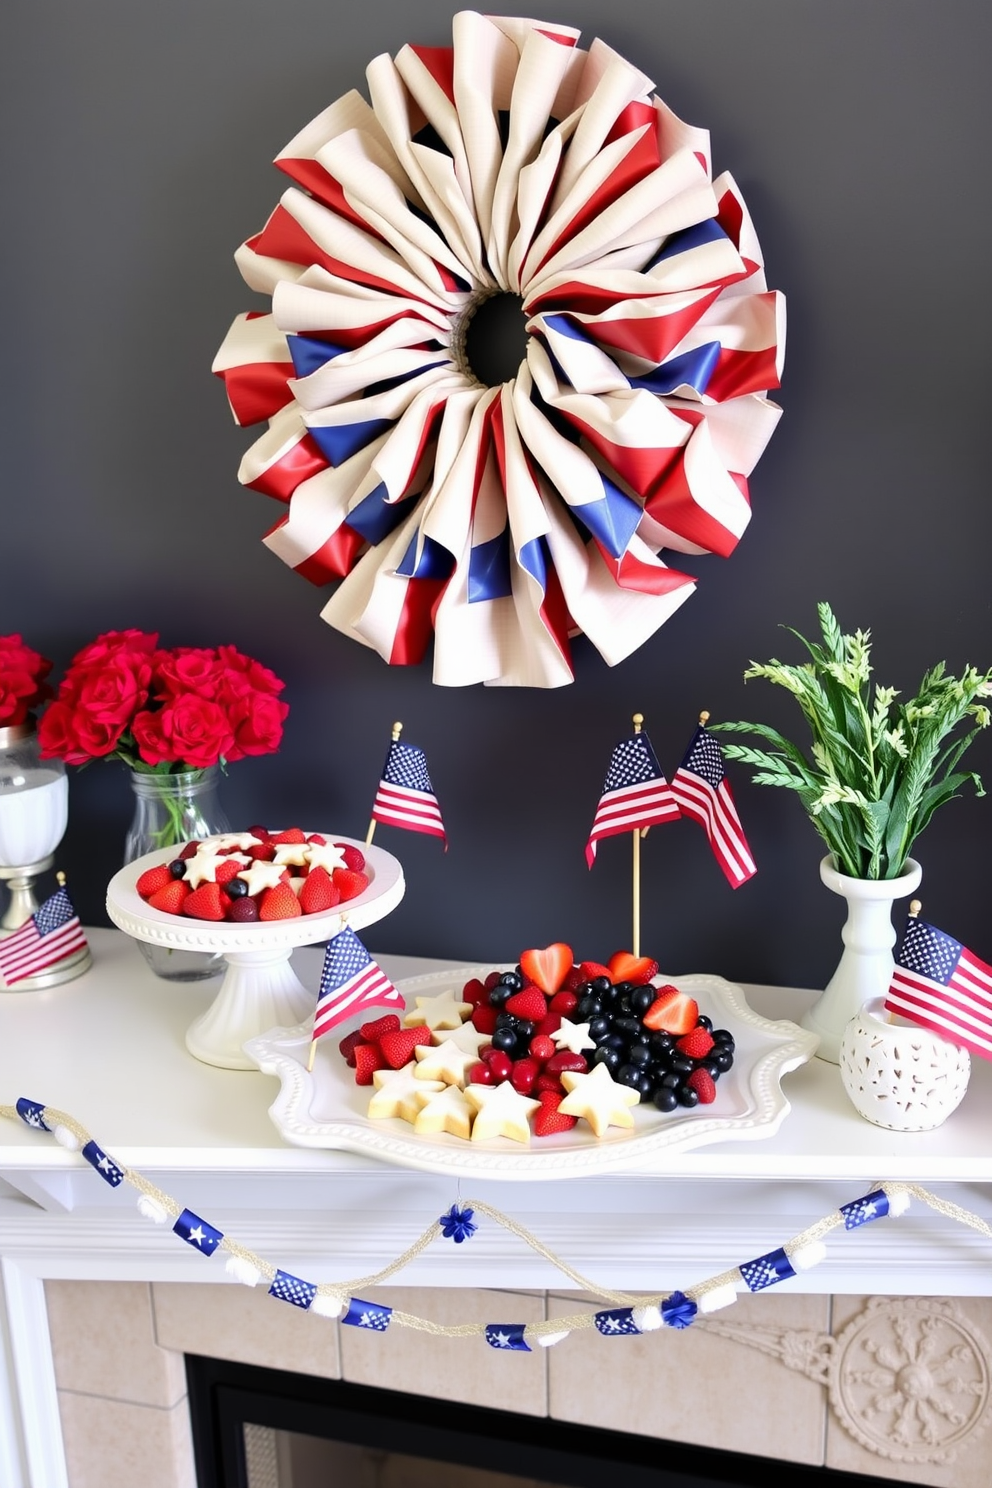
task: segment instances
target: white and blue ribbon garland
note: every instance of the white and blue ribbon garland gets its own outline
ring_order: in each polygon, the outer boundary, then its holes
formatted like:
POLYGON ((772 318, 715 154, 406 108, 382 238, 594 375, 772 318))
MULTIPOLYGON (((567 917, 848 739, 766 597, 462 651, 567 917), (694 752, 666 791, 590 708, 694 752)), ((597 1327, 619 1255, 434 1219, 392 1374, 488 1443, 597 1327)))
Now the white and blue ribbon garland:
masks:
POLYGON ((826 1255, 823 1239, 834 1230, 852 1231, 878 1219, 902 1215, 914 1197, 939 1213, 973 1229, 992 1242, 992 1226, 969 1210, 938 1197, 919 1185, 900 1181, 878 1183, 866 1194, 841 1206, 774 1250, 684 1289, 667 1294, 639 1296, 601 1287, 572 1268, 516 1221, 485 1202, 454 1203, 401 1255, 377 1273, 343 1283, 315 1283, 279 1269, 164 1193, 138 1172, 114 1161, 71 1115, 23 1097, 12 1106, 0 1105, 0 1117, 20 1120, 34 1131, 50 1133, 65 1149, 78 1152, 115 1189, 125 1183, 139 1190, 138 1209, 143 1216, 161 1225, 172 1219, 175 1235, 207 1257, 224 1250, 228 1274, 249 1287, 266 1280, 270 1295, 297 1308, 369 1331, 385 1332, 392 1323, 436 1336, 481 1337, 493 1348, 530 1353, 532 1342, 549 1347, 575 1331, 594 1328, 605 1337, 636 1336, 662 1328, 686 1329, 699 1317, 731 1304, 740 1292, 759 1292, 819 1263, 826 1255), (400 1271, 440 1237, 462 1244, 477 1232, 477 1212, 516 1235, 572 1281, 573 1285, 612 1304, 609 1308, 529 1323, 469 1323, 446 1325, 355 1296, 356 1291, 377 1286, 400 1271))

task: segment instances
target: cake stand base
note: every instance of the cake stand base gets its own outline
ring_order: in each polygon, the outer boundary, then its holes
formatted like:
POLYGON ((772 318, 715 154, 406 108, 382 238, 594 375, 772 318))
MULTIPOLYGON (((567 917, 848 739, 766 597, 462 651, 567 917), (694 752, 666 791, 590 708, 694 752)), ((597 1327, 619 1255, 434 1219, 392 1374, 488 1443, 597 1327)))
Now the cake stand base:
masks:
POLYGON ((304 987, 290 965, 291 946, 280 948, 224 952, 227 970, 215 1000, 207 1011, 190 1026, 186 1036, 186 1045, 190 1053, 203 1062, 227 1069, 257 1070, 257 1064, 242 1051, 245 1041, 275 1027, 294 1027, 311 1019, 316 997, 304 987))

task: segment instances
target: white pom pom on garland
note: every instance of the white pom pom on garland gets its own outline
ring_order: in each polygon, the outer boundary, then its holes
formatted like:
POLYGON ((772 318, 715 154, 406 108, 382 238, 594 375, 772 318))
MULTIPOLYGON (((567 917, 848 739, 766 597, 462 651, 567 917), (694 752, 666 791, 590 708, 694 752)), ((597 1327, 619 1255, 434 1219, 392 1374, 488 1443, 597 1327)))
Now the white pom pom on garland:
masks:
POLYGON ((699 1314, 709 1314, 727 1307, 736 1302, 738 1289, 734 1284, 728 1283, 704 1292, 696 1298, 699 1314))
POLYGON ((145 1218, 158 1225, 165 1224, 169 1217, 167 1210, 163 1207, 159 1201, 148 1195, 141 1194, 137 1201, 138 1212, 145 1218))
POLYGON ((660 1309, 654 1305, 634 1308, 632 1312, 632 1320, 637 1328, 643 1333, 659 1330, 663 1325, 663 1319, 660 1309))
POLYGON ((883 1191, 885 1191, 889 1207, 889 1216, 894 1217, 899 1217, 907 1211, 911 1204, 911 1195, 904 1189, 897 1189, 891 1193, 883 1184, 883 1191))
POLYGON ((564 1331, 551 1333, 544 1333, 536 1335, 536 1341, 542 1347, 546 1348, 551 1347, 568 1337, 568 1330, 564 1331))
POLYGON ((787 1252, 789 1260, 795 1271, 807 1271, 819 1264, 826 1258, 827 1251, 825 1245, 821 1241, 816 1241, 787 1252))
POLYGON ((339 1297, 318 1292, 312 1300, 309 1311, 320 1316, 332 1319, 339 1317, 344 1308, 344 1301, 339 1297))
POLYGON ((69 1151, 78 1151, 81 1146, 79 1139, 68 1128, 58 1123, 53 1129, 53 1134, 57 1142, 69 1151))
POLYGON ((230 1255, 225 1264, 226 1272, 239 1283, 251 1287, 256 1286, 261 1278, 261 1272, 251 1263, 237 1255, 230 1255))

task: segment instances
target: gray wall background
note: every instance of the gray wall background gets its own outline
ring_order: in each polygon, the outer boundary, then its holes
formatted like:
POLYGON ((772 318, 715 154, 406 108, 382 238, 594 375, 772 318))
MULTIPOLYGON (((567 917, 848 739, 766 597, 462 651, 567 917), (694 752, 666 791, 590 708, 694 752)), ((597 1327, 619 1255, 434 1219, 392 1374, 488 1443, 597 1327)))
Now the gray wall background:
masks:
MULTIPOLYGON (((715 168, 734 171, 756 220, 772 285, 788 293, 790 329, 781 426, 753 479, 754 522, 734 557, 699 563, 700 591, 635 657, 612 671, 579 642, 575 685, 556 692, 435 689, 427 669, 392 669, 320 621, 321 595, 261 547, 276 505, 236 484, 238 458, 256 433, 235 429, 210 361, 233 316, 254 303, 231 261, 236 245, 261 227, 283 188, 270 159, 317 111, 363 78, 368 59, 405 43, 447 44, 453 8, 439 0, 347 6, 308 0, 6 0, 0 18, 3 340, 0 632, 17 631, 62 666, 100 629, 157 628, 166 644, 236 643, 284 676, 291 710, 281 755, 234 766, 222 790, 231 820, 320 825, 363 836, 392 718, 426 749, 452 845, 380 828, 379 840, 402 857, 410 883, 404 904, 368 936, 377 949, 512 960, 524 945, 566 938, 582 955, 601 958, 629 939, 629 847, 606 842, 591 874, 581 854, 610 751, 639 708, 666 771, 674 772, 701 706, 719 717, 759 717, 793 731, 799 720, 774 688, 740 681, 748 659, 795 652, 779 624, 812 630, 817 599, 829 598, 846 628, 873 627, 878 677, 907 690, 933 661, 989 663, 988 494, 989 8, 984 0, 623 0, 543 4, 538 13, 599 35, 654 76, 659 94, 684 118, 711 129, 715 168)), ((761 872, 736 894, 728 888, 699 829, 687 822, 656 830, 644 845, 644 943, 669 970, 710 970, 743 979, 821 986, 837 961, 843 906, 818 883, 819 842, 792 796, 753 787, 739 766, 731 778, 761 872)), ((944 808, 922 841, 924 914, 992 960, 987 854, 991 804, 967 798, 944 808)), ((84 920, 101 923, 104 884, 118 864, 131 802, 123 767, 99 764, 72 775, 69 831, 60 856, 84 920)), ((969 762, 992 775, 990 739, 982 737, 969 762)))

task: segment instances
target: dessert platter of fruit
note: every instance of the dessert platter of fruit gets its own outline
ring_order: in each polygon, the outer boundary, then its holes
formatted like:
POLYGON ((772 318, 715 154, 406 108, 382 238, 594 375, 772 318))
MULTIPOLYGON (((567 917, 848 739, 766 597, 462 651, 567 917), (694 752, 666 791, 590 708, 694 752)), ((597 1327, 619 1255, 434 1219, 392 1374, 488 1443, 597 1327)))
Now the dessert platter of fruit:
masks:
POLYGON ((275 1030, 249 1042, 246 1051, 264 1072, 279 1076, 282 1087, 269 1113, 284 1139, 294 1144, 360 1150, 406 1166, 467 1176, 550 1177, 636 1167, 657 1152, 774 1134, 789 1110, 780 1077, 812 1057, 817 1039, 792 1023, 765 1020, 749 1009, 741 989, 716 976, 662 977, 654 960, 619 951, 605 963, 576 960, 570 946, 558 944, 524 951, 515 967, 464 968, 401 981, 405 1013, 370 1009, 366 1020, 342 1036, 320 1040, 311 1072, 307 1069, 311 1026, 275 1030))
POLYGON ((244 1041, 274 1026, 294 1024, 313 1014, 314 995, 302 985, 288 962, 294 948, 323 942, 337 933, 345 920, 355 931, 381 919, 401 901, 406 887, 400 863, 389 852, 328 832, 256 827, 153 851, 118 871, 107 888, 107 911, 114 924, 134 938, 165 947, 222 954, 228 967, 213 1005, 188 1029, 186 1046, 198 1059, 227 1068, 255 1069, 243 1050, 244 1041))

